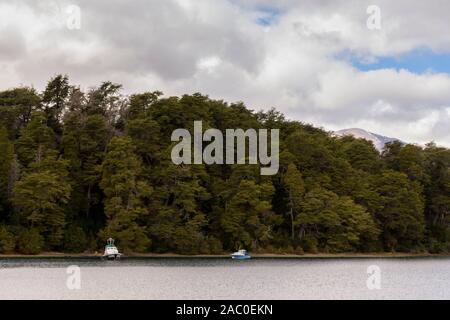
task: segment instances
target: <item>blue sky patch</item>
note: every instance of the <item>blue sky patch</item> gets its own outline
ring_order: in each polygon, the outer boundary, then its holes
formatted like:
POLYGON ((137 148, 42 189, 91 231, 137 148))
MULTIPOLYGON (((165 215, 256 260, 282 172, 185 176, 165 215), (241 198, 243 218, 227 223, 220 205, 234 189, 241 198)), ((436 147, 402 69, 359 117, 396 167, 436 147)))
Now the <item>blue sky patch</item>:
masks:
POLYGON ((272 5, 250 4, 244 2, 246 1, 236 0, 227 0, 232 4, 246 11, 250 11, 257 14, 256 23, 262 26, 269 26, 275 23, 278 17, 282 14, 282 10, 276 6, 272 5))
POLYGON ((260 17, 257 18, 257 22, 259 25, 268 26, 272 25, 279 16, 280 16, 281 12, 278 8, 267 6, 260 6, 256 8, 257 12, 260 13, 260 17))
POLYGON ((420 74, 428 72, 439 73, 446 73, 450 74, 450 53, 436 53, 429 49, 418 49, 402 55, 398 57, 377 57, 376 62, 372 63, 366 63, 364 62, 356 56, 348 53, 342 53, 335 57, 342 60, 346 60, 361 71, 367 71, 385 69, 394 69, 396 70, 405 69, 416 74, 420 74))

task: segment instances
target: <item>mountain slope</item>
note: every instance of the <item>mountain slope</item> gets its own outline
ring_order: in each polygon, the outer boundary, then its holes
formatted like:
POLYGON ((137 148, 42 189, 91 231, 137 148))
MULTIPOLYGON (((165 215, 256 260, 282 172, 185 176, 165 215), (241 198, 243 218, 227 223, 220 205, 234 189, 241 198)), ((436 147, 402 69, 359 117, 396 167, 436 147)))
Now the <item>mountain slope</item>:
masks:
POLYGON ((333 134, 338 137, 348 136, 352 136, 359 139, 364 139, 372 142, 378 151, 382 151, 386 143, 388 143, 394 141, 399 141, 401 140, 395 138, 387 137, 377 134, 369 132, 363 129, 357 128, 351 128, 349 129, 345 129, 334 132, 333 134))

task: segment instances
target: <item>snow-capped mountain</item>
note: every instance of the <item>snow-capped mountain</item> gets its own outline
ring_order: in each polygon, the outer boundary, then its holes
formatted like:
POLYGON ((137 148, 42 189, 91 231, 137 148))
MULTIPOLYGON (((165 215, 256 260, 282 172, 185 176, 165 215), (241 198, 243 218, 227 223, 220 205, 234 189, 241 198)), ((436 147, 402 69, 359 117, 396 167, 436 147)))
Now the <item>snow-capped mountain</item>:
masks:
POLYGON ((357 128, 352 128, 350 129, 345 129, 337 131, 336 130, 333 134, 336 136, 340 137, 349 135, 359 139, 364 139, 372 142, 378 151, 382 151, 386 143, 394 141, 398 141, 402 142, 399 139, 387 137, 377 134, 369 132, 363 129, 357 128))

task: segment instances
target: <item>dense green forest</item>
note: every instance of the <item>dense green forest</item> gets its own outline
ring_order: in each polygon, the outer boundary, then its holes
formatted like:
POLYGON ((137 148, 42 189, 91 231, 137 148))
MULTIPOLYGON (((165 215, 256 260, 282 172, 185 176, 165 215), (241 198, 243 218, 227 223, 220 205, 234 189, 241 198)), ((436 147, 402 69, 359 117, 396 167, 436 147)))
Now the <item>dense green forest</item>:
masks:
POLYGON ((283 253, 324 252, 450 252, 450 151, 430 143, 424 147, 393 142, 380 154, 370 142, 349 137, 337 138, 323 130, 301 122, 288 120, 274 109, 267 112, 254 112, 241 103, 230 104, 197 94, 165 98, 159 91, 123 96, 119 85, 107 81, 85 92, 70 84, 67 76, 59 75, 49 81, 43 93, 27 86, 0 92, 0 253, 16 252, 34 254, 44 251, 77 252, 93 252, 101 249, 108 237, 115 238, 120 249, 126 252, 142 252, 196 254, 219 253, 244 248, 259 252, 283 253), (258 165, 173 165, 170 156, 172 147, 171 132, 178 128, 192 129, 195 120, 202 120, 204 128, 280 129, 280 170, 276 176, 261 176, 258 165))

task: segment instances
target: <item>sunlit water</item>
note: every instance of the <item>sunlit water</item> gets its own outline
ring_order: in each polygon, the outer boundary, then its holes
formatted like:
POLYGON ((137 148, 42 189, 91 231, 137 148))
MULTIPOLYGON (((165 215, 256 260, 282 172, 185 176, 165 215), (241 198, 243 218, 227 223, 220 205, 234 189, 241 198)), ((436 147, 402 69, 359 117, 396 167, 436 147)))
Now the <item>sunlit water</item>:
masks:
POLYGON ((118 261, 104 261, 93 259, 0 259, 0 299, 247 299, 450 299, 450 258, 398 259, 254 259, 247 261, 234 261, 226 259, 153 258, 155 259, 133 259, 118 261), (81 271, 81 289, 71 291, 67 286, 67 266, 78 265, 81 271), (377 265, 381 271, 381 290, 369 290, 367 286, 368 266, 377 265))

